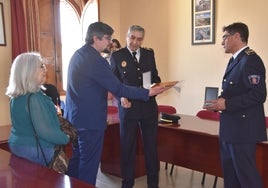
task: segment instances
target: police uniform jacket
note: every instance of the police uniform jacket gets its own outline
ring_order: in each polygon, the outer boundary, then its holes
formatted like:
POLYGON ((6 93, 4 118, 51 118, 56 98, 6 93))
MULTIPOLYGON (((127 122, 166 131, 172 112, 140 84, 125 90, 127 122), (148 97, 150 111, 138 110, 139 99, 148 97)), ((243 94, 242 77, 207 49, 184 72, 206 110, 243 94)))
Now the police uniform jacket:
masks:
POLYGON ((267 140, 265 121, 264 108, 263 104, 266 98, 265 68, 261 59, 252 49, 247 48, 240 52, 231 65, 228 66, 224 75, 222 83, 222 88, 221 97, 225 98, 226 110, 222 111, 220 119, 220 140, 232 143, 255 143, 261 141, 267 140))
MULTIPOLYGON (((119 79, 123 83, 130 86, 142 87, 142 73, 146 72, 151 71, 151 83, 157 83, 161 82, 156 66, 153 49, 140 48, 140 57, 139 62, 135 62, 132 55, 126 46, 125 47, 113 53, 110 60, 111 62, 111 67, 113 72, 119 79)), ((126 109, 124 108, 120 108, 120 115, 126 115, 132 118, 139 118, 150 117, 157 113, 157 105, 155 97, 150 97, 150 101, 130 100, 132 104, 131 108, 126 109)), ((118 101, 120 102, 120 98, 118 101)))

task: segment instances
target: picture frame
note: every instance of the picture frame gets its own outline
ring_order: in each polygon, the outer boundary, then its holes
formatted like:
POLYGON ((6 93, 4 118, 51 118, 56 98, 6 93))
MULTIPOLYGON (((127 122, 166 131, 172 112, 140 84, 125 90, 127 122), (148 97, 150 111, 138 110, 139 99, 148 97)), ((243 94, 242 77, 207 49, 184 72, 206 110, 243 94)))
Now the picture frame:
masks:
POLYGON ((192 0, 192 45, 211 44, 215 44, 215 0, 192 0))
POLYGON ((4 3, 0 2, 0 46, 6 46, 6 41, 5 30, 4 15, 4 11, 3 4, 4 3))

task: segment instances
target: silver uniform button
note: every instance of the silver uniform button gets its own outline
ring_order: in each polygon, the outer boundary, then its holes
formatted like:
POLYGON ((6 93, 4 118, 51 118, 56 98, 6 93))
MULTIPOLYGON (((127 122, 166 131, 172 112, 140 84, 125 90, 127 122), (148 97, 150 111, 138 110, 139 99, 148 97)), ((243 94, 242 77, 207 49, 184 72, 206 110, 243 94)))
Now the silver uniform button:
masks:
POLYGON ((245 116, 247 115, 242 115, 243 118, 247 117, 245 116))

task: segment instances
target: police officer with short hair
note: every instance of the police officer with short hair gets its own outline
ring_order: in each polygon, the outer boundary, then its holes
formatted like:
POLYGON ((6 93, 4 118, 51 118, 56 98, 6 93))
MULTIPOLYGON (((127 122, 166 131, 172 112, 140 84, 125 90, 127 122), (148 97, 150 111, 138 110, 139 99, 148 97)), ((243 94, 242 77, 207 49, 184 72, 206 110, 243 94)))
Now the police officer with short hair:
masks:
MULTIPOLYGON (((138 131, 141 130, 146 166, 148 187, 153 188, 158 188, 158 181, 159 163, 157 149, 157 138, 158 116, 158 109, 155 97, 151 97, 149 101, 132 100, 125 98, 119 99, 120 134, 121 144, 121 174, 123 178, 122 184, 122 188, 130 188, 134 186, 135 161, 137 136, 138 131)), ((161 81, 157 70, 153 50, 142 48, 141 45, 143 41, 145 32, 141 26, 134 25, 129 28, 126 39, 127 46, 113 53, 110 60, 112 69, 115 75, 126 85, 140 87, 145 87, 143 84, 143 73, 149 73, 152 82, 148 84, 157 83, 161 81)))
POLYGON ((263 186, 261 178, 256 166, 256 143, 267 140, 265 120, 264 105, 266 98, 266 82, 265 84, 266 71, 263 63, 260 57, 251 49, 247 46, 249 33, 247 25, 243 23, 234 23, 223 28, 223 32, 224 32, 222 44, 225 50, 225 53, 231 53, 232 57, 227 67, 223 77, 221 94, 217 100, 210 101, 214 104, 205 107, 210 110, 222 111, 220 118, 220 150, 224 181, 224 188, 262 188, 263 186))

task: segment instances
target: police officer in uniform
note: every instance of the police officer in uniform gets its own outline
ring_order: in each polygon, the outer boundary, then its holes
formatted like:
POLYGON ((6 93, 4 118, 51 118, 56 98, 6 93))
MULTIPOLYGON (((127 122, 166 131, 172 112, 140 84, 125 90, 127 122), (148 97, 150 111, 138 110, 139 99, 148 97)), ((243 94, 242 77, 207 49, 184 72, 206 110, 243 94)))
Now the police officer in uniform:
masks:
POLYGON ((231 53, 232 55, 224 75, 222 83, 222 92, 218 99, 211 101, 214 104, 204 107, 210 110, 222 111, 220 118, 220 150, 225 188, 261 188, 263 187, 261 178, 256 166, 256 143, 267 140, 265 121, 264 105, 263 105, 266 99, 266 82, 265 84, 266 71, 263 63, 260 57, 251 49, 247 46, 249 33, 247 25, 243 23, 234 23, 223 28, 223 39, 222 44, 225 50, 225 53, 231 53))
MULTIPOLYGON (((158 181, 159 163, 157 151, 157 138, 158 116, 158 109, 155 97, 151 97, 149 101, 132 100, 124 98, 118 99, 119 103, 120 131, 121 147, 121 174, 123 178, 122 184, 122 188, 130 188, 134 186, 135 159, 136 153, 137 134, 139 130, 141 131, 146 165, 147 177, 147 183, 149 188, 158 188, 158 181)), ((128 30, 126 38, 127 46, 113 53, 110 60, 111 62, 111 67, 115 75, 125 84, 130 86, 143 87, 143 73, 150 72, 151 76, 151 83, 158 83, 161 81, 157 70, 153 50, 142 48, 141 45, 144 38, 145 31, 141 26, 133 25, 128 30)))

